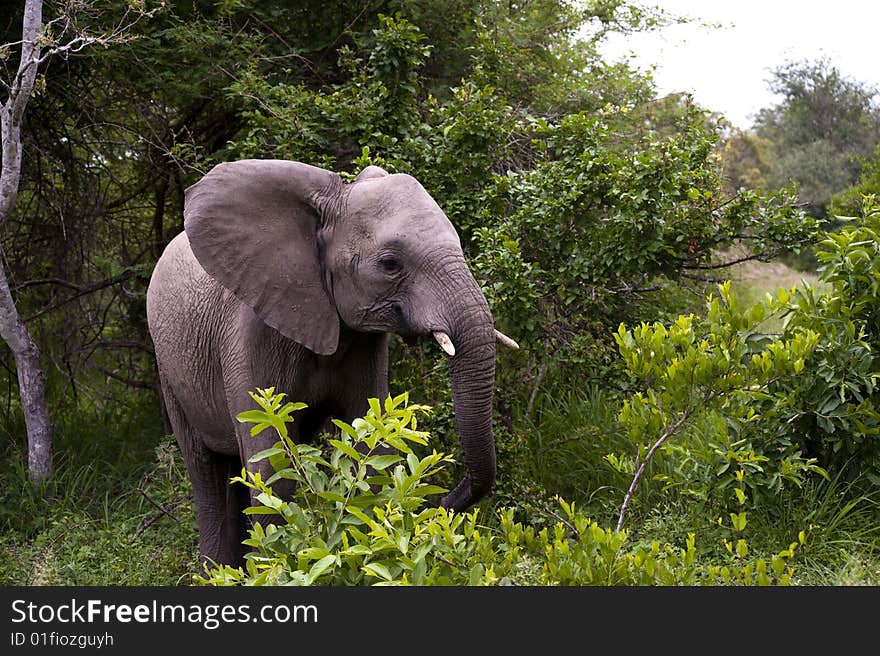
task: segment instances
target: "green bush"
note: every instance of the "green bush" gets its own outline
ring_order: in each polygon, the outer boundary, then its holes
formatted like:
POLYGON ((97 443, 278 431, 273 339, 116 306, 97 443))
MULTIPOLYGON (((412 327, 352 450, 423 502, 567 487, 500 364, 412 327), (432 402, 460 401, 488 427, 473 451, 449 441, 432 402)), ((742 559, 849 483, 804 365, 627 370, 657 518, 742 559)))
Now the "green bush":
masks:
POLYGON ((808 457, 789 431, 779 430, 788 419, 785 405, 773 391, 779 380, 794 381, 804 374, 807 362, 819 340, 819 335, 808 328, 794 329, 784 338, 761 333, 761 325, 771 312, 788 301, 790 294, 781 289, 778 298, 742 309, 727 282, 707 300, 705 317, 681 316, 671 325, 644 323, 628 331, 622 324, 616 336, 620 352, 637 391, 624 401, 618 417, 633 446, 628 453, 607 455, 608 462, 633 478, 621 509, 618 526, 622 525, 628 504, 643 473, 651 471, 655 479, 687 496, 709 503, 715 512, 743 502, 734 483, 741 482, 754 502, 770 503, 788 485, 800 486, 810 474, 826 475, 814 458, 808 457))
POLYGON ((516 508, 500 508, 492 525, 480 523, 480 509, 458 514, 429 504, 428 498, 445 490, 426 481, 452 459, 436 450, 420 458, 414 447, 427 445, 428 433, 417 430, 417 417, 428 409, 424 406, 408 404, 407 393, 385 400, 383 405, 371 398, 368 414, 349 425, 336 419, 339 435, 328 440, 329 454, 312 445, 293 443, 286 427, 304 404, 285 402, 271 387, 251 394, 261 408, 240 414, 239 421, 253 423, 252 435, 273 428, 280 439, 273 447, 253 456, 253 461, 268 459, 276 473, 267 479, 245 471, 233 481, 256 490, 258 504, 245 512, 260 517, 244 543, 254 549, 247 554, 245 567, 206 566, 204 576, 196 576, 197 583, 215 585, 591 585, 790 584, 793 571, 789 562, 806 536, 769 559, 748 559, 748 546, 742 537, 730 548, 729 563, 698 564, 693 533, 682 548, 653 541, 627 548, 627 532, 604 528, 560 498, 558 511, 548 511, 556 522, 541 529, 515 521, 516 508), (292 499, 279 499, 270 485, 281 478, 298 482, 292 499))
POLYGON ((624 401, 618 419, 632 446, 623 452, 607 454, 606 461, 632 479, 619 511, 618 528, 622 526, 631 502, 639 503, 636 490, 643 475, 686 498, 701 500, 710 512, 730 517, 735 529, 744 520, 745 505, 778 513, 783 491, 801 487, 816 476, 860 480, 863 487, 877 482, 880 451, 880 410, 876 388, 880 367, 875 355, 880 340, 880 209, 868 196, 861 219, 837 218, 852 225, 825 234, 816 246, 821 278, 829 287, 821 294, 808 285, 767 295, 766 301, 742 308, 728 283, 719 286, 719 296, 709 296, 704 316, 681 316, 672 324, 645 323, 628 330, 622 323, 615 338, 635 392, 624 401), (763 326, 769 318, 784 318, 782 333, 770 335, 763 326))
POLYGON ((853 476, 868 475, 875 483, 880 480, 880 403, 877 384, 880 368, 877 352, 880 347, 880 207, 872 196, 864 199, 862 217, 835 217, 844 226, 837 231, 827 233, 816 247, 820 279, 831 287, 821 294, 806 286, 799 290, 788 304, 786 334, 805 329, 815 331, 820 338, 803 374, 796 380, 780 380, 774 394, 786 404, 794 429, 799 432, 806 449, 819 458, 824 467, 847 468, 853 476))

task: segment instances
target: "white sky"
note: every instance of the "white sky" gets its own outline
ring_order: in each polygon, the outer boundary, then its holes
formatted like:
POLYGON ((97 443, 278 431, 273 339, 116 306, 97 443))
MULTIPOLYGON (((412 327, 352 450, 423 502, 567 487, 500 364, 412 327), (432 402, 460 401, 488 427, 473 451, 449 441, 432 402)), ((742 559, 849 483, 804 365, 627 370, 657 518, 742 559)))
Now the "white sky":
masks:
POLYGON ((674 25, 652 33, 610 39, 603 51, 611 59, 624 58, 630 50, 634 55, 633 64, 642 69, 655 65, 654 77, 659 96, 671 92, 691 92, 699 105, 721 113, 737 127, 751 127, 753 115, 761 108, 774 104, 777 100, 766 87, 772 69, 790 60, 814 60, 824 55, 846 77, 880 89, 880 0, 711 0, 642 0, 642 5, 657 5, 673 14, 695 17, 711 23, 721 23, 724 27, 714 29, 691 25, 674 25))

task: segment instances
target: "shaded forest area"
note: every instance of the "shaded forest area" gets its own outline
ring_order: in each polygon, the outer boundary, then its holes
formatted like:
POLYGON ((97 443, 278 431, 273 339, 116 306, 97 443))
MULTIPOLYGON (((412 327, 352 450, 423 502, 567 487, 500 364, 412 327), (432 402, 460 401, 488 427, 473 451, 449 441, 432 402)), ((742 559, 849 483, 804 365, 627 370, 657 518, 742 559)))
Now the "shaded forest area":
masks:
MULTIPOLYGON (((679 18, 624 1, 377 0, 282 3, 253 0, 144 2, 45 2, 40 61, 21 121, 21 173, 14 210, 0 217, 0 247, 8 295, 40 354, 53 453, 35 484, 14 347, 0 349, 0 564, 3 584, 189 584, 197 572, 197 539, 188 482, 163 412, 145 313, 145 292, 157 257, 182 227, 184 190, 219 162, 250 157, 293 159, 353 176, 369 164, 415 175, 451 219, 500 329, 520 342, 520 351, 498 353, 495 410, 499 477, 494 495, 480 504, 481 526, 503 543, 525 526, 550 529, 551 538, 515 538, 534 552, 515 566, 479 549, 442 562, 462 569, 464 583, 785 583, 858 585, 880 583, 877 518, 880 397, 876 391, 880 260, 880 113, 876 90, 836 69, 832 61, 792 62, 772 73, 779 104, 761 110, 751 130, 737 130, 684 94, 657 98, 648 75, 602 58, 598 49, 607 33, 657 29, 679 18), (668 577, 646 573, 588 580, 589 558, 628 554, 630 567, 656 544, 679 546, 706 565, 669 564, 668 577), (816 284, 752 294, 733 265, 781 264, 816 284), (597 523, 587 560, 541 562, 555 529, 571 549, 586 548, 585 516, 597 523), (475 559, 508 573, 498 578, 474 567, 475 559), (774 563, 772 573, 759 578, 757 561, 774 563)), ((408 345, 392 341, 391 390, 434 408, 418 425, 431 432, 431 447, 456 455, 457 447, 446 369, 433 344, 408 345)), ((23 2, 4 1, 0 13, 0 100, 7 111, 22 60, 23 2)), ((369 582, 402 574, 387 564, 360 579, 327 578, 345 569, 337 558, 337 569, 321 569, 309 583, 369 582)), ((452 464, 433 481, 449 487, 461 477, 452 464)), ((215 572, 211 583, 241 582, 215 572)), ((456 583, 456 571, 436 579, 456 583)))

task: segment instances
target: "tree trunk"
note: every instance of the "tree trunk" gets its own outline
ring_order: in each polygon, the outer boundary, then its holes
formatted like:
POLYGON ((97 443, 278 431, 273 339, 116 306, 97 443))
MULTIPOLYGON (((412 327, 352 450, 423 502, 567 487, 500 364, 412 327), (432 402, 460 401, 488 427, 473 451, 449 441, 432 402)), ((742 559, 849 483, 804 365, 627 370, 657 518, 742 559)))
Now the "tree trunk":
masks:
MULTIPOLYGON (((16 363, 19 390, 28 438, 28 463, 31 479, 36 485, 52 473, 52 452, 51 433, 45 391, 45 379, 40 361, 39 350, 15 307, 3 264, 5 257, 0 248, 0 336, 11 349, 16 363)), ((0 109, 0 139, 2 143, 2 167, 0 171, 0 228, 4 227, 15 207, 20 183, 22 154, 21 130, 26 106, 34 87, 41 48, 36 40, 41 31, 42 15, 42 0, 26 0, 22 32, 21 58, 17 72, 7 87, 7 97, 0 109)))
MULTIPOLYGON (((39 350, 17 311, 12 298, 5 272, 0 263, 0 336, 11 349, 16 365, 20 397, 25 419, 28 441, 28 466, 31 480, 36 484, 52 474, 52 449, 51 432, 45 393, 45 380, 40 360, 39 350)), ((0 249, 0 260, 4 256, 0 249)))

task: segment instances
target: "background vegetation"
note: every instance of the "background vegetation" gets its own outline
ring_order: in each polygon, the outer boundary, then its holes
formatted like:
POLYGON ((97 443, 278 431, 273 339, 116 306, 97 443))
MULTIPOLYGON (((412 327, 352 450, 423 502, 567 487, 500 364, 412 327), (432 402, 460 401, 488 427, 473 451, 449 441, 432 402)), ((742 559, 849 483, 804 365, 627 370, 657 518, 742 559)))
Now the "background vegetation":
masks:
MULTIPOLYGON (((384 582, 860 585, 880 583, 878 547, 878 284, 880 215, 870 195, 880 193, 880 112, 875 89, 848 78, 829 61, 789 63, 772 76, 781 102, 760 112, 753 130, 739 131, 686 96, 656 97, 649 77, 598 55, 606 34, 653 29, 677 18, 622 0, 409 0, 274 2, 256 0, 135 2, 156 12, 133 26, 125 41, 43 63, 23 129, 24 160, 18 206, 0 235, 14 301, 42 352, 55 452, 54 475, 34 490, 28 480, 25 432, 12 353, 0 348, 0 582, 36 584, 168 584, 262 582, 361 584, 384 582), (361 549, 337 547, 331 520, 350 506, 311 507, 314 535, 297 533, 296 510, 280 516, 278 537, 255 536, 261 569, 200 573, 190 489, 160 403, 143 302, 152 267, 167 242, 182 229, 183 190, 220 161, 244 157, 291 158, 353 175, 369 163, 416 175, 453 221, 501 330, 518 340, 521 351, 500 353, 495 404, 499 478, 495 493, 472 515, 451 519, 422 514, 431 495, 399 491, 407 475, 440 487, 457 480, 456 466, 430 453, 457 453, 448 380, 435 347, 392 342, 391 390, 433 410, 418 423, 429 435, 401 454, 402 479, 389 473, 384 515, 355 504, 351 522, 408 536, 422 560, 395 552, 364 528, 361 549), (435 551, 444 540, 464 547, 435 551)), ((81 30, 112 32, 130 6, 116 1, 97 5, 46 2, 46 13, 76 11, 81 30)), ((302 470, 303 486, 351 484, 356 474, 328 453, 331 470, 302 470)), ((4 3, 0 42, 14 44, 21 38, 21 3, 4 3)), ((7 79, 17 65, 17 46, 0 51, 7 79)))

